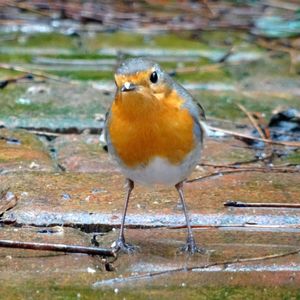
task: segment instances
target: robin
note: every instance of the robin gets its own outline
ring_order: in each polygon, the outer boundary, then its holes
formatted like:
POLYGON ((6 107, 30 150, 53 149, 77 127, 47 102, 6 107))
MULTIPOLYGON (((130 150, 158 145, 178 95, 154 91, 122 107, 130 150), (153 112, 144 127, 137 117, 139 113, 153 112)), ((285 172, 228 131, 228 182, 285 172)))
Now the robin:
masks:
POLYGON ((143 58, 132 58, 124 61, 117 69, 115 75, 116 91, 115 98, 107 115, 105 126, 105 135, 108 151, 116 161, 126 178, 127 184, 127 191, 119 236, 113 246, 115 250, 129 253, 135 250, 135 246, 125 243, 124 226, 129 199, 135 183, 146 185, 152 185, 161 184, 175 187, 179 194, 186 221, 188 233, 187 242, 182 250, 192 253, 203 251, 197 247, 193 235, 188 214, 183 191, 183 182, 192 171, 199 160, 203 141, 203 129, 200 123, 205 117, 203 108, 194 102, 192 96, 179 84, 172 79, 156 62, 143 58))

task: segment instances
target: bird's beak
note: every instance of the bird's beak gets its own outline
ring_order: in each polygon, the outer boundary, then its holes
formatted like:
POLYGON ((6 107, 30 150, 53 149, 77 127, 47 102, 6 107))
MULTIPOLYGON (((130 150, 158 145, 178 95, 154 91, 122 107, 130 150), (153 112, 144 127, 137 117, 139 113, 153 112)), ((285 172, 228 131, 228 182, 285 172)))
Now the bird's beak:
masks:
POLYGON ((125 82, 123 86, 121 88, 121 92, 125 92, 132 91, 136 89, 136 85, 132 83, 128 82, 125 82))

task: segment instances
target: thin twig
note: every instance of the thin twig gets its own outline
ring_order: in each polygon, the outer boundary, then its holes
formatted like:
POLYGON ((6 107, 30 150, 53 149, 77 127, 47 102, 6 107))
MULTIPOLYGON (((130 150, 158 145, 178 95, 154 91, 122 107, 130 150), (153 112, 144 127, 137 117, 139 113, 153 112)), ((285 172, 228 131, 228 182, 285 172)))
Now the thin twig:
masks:
MULTIPOLYGON (((254 127, 255 128, 262 139, 270 140, 271 142, 270 134, 267 135, 260 127, 255 119, 252 115, 252 114, 248 112, 246 108, 242 105, 241 104, 237 104, 238 107, 245 113, 248 118, 250 122, 254 127)), ((272 144, 267 144, 265 145, 266 157, 263 161, 265 163, 270 163, 274 158, 274 149, 272 144)))
POLYGON ((52 251, 68 253, 80 253, 92 255, 98 255, 108 257, 114 257, 117 255, 116 254, 113 250, 109 249, 94 247, 89 247, 73 245, 57 244, 40 243, 28 242, 24 242, 8 240, 0 240, 0 247, 26 249, 37 250, 52 251))
POLYGON ((224 203, 224 206, 229 207, 259 207, 278 208, 300 208, 300 204, 294 203, 257 203, 247 202, 249 203, 238 201, 228 201, 224 203))
POLYGON ((257 42, 258 45, 271 50, 276 51, 285 52, 289 54, 290 58, 290 65, 289 72, 291 73, 295 72, 295 68, 294 66, 297 62, 298 50, 296 50, 290 47, 286 47, 285 45, 278 44, 278 42, 269 43, 271 42, 266 40, 261 38, 262 39, 258 39, 257 42))
POLYGON ((298 4, 294 3, 288 3, 292 1, 269 0, 265 0, 264 3, 264 5, 268 6, 282 9, 286 10, 297 11, 300 9, 300 6, 298 4))
POLYGON ((100 287, 106 285, 111 285, 117 283, 126 283, 131 281, 135 281, 139 280, 148 279, 161 276, 175 274, 173 273, 185 272, 198 271, 208 269, 217 266, 221 266, 225 269, 230 265, 242 263, 261 261, 269 260, 299 254, 300 248, 290 251, 277 254, 273 254, 264 256, 245 258, 237 258, 223 261, 219 261, 198 266, 184 267, 173 269, 164 270, 164 271, 146 273, 146 274, 137 275, 126 277, 121 278, 119 277, 107 280, 100 281, 93 284, 93 287, 100 287))
POLYGON ((0 63, 0 68, 5 69, 21 72, 30 74, 44 78, 50 79, 56 81, 74 84, 75 83, 77 82, 73 81, 69 80, 69 79, 57 76, 48 73, 37 71, 29 70, 20 66, 10 65, 11 64, 0 63))
POLYGON ((50 14, 45 12, 39 11, 39 10, 25 4, 12 2, 10 1, 5 1, 5 4, 11 7, 16 8, 30 12, 30 13, 34 13, 44 17, 49 17, 50 19, 51 15, 50 14))
MULTIPOLYGON (((199 163, 198 166, 210 167, 215 168, 224 168, 237 169, 241 169, 241 167, 240 165, 246 164, 250 164, 258 162, 262 160, 264 159, 262 159, 256 158, 251 160, 245 161, 235 162, 227 164, 214 164, 208 163, 202 162, 204 163, 199 163)), ((282 166, 285 167, 287 166, 282 166)))
MULTIPOLYGON (((254 223, 245 223, 241 224, 234 224, 220 225, 216 224, 200 225, 191 225, 191 228, 196 229, 210 229, 235 228, 246 228, 265 229, 278 229, 282 228, 291 229, 300 229, 300 224, 290 224, 270 225, 272 224, 265 225, 254 223)), ((188 225, 180 225, 176 226, 168 226, 165 228, 170 229, 186 229, 188 225)))
POLYGON ((18 82, 20 80, 27 79, 32 80, 33 78, 34 77, 30 74, 25 74, 27 75, 24 75, 16 77, 8 78, 0 81, 0 89, 3 89, 9 84, 18 82))
POLYGON ((246 108, 242 105, 241 104, 237 104, 237 105, 240 109, 241 110, 245 113, 251 123, 255 128, 258 132, 259 134, 262 139, 266 139, 266 137, 264 133, 259 126, 256 121, 251 114, 251 113, 248 112, 246 108))
POLYGON ((255 140, 260 141, 271 144, 283 146, 295 147, 300 148, 300 142, 288 141, 282 141, 284 142, 270 140, 256 137, 240 133, 229 130, 224 129, 207 125, 208 129, 215 131, 223 132, 223 133, 237 137, 238 137, 251 140, 255 140))
POLYGON ((44 136, 55 137, 62 136, 63 134, 51 132, 43 131, 34 130, 26 129, 29 131, 34 134, 44 136))
POLYGON ((191 179, 186 181, 187 183, 191 183, 196 181, 200 181, 213 177, 227 175, 236 173, 247 172, 254 172, 273 173, 300 173, 300 169, 282 168, 263 168, 257 167, 259 168, 242 168, 231 170, 222 170, 215 172, 199 177, 191 179))

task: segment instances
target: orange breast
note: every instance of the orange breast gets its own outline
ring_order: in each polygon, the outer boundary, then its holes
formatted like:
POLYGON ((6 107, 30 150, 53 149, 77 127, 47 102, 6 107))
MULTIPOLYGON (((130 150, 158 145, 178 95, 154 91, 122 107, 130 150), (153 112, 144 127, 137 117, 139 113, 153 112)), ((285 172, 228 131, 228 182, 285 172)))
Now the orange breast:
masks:
POLYGON ((170 162, 178 165, 195 146, 195 141, 193 132, 194 122, 187 109, 180 108, 182 101, 178 96, 176 92, 172 91, 164 100, 151 99, 148 94, 144 100, 141 94, 134 95, 127 101, 121 101, 115 100, 112 106, 111 117, 108 127, 112 144, 123 163, 129 167, 134 167, 141 164, 147 165, 153 157, 160 157, 165 158, 170 162))

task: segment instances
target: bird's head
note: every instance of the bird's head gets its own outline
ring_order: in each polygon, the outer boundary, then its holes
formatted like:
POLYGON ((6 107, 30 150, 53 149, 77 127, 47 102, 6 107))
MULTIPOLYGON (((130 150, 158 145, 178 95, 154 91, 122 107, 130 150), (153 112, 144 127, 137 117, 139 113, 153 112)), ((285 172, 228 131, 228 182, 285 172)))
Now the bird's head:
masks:
POLYGON ((158 64, 145 58, 132 58, 124 61, 117 69, 115 75, 115 81, 117 88, 117 98, 124 100, 128 99, 140 101, 141 100, 147 101, 147 99, 160 100, 167 96, 172 90, 172 80, 168 74, 162 70, 158 64))

